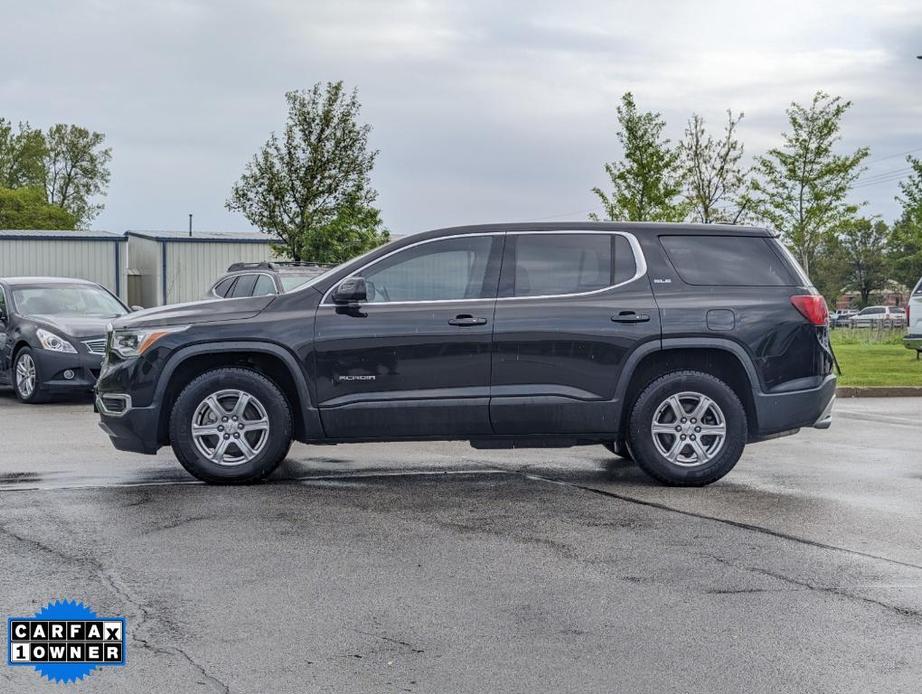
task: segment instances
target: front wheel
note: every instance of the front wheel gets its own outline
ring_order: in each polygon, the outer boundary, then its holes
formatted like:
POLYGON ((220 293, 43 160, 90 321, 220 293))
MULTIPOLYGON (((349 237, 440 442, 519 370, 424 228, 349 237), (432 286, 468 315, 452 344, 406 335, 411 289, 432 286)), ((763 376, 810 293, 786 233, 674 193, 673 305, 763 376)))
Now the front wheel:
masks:
POLYGON ((631 450, 637 463, 648 475, 665 484, 676 486, 700 486, 712 483, 727 474, 738 462, 747 441, 748 428, 745 410, 736 394, 726 383, 711 375, 695 371, 681 371, 664 375, 649 385, 635 401, 630 418, 629 434, 631 450))
POLYGON ((22 402, 30 404, 36 404, 44 402, 48 399, 41 390, 41 373, 31 348, 26 347, 18 352, 15 359, 13 372, 14 376, 14 388, 17 398, 22 402))
POLYGON ((282 462, 290 447, 292 435, 291 413, 286 397, 273 382, 257 372, 239 368, 220 368, 205 373, 191 382, 177 398, 170 419, 170 440, 175 454, 184 468, 197 478, 210 483, 237 484, 259 481, 268 475, 282 462))

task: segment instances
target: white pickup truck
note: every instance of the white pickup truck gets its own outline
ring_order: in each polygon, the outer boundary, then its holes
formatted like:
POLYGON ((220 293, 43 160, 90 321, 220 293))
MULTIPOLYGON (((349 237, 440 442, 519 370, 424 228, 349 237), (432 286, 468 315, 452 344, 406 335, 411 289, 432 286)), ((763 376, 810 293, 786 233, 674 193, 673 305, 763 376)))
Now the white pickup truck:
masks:
POLYGON ((917 357, 922 356, 922 279, 920 279, 914 289, 906 308, 908 330, 903 342, 908 349, 913 349, 917 351, 917 357))

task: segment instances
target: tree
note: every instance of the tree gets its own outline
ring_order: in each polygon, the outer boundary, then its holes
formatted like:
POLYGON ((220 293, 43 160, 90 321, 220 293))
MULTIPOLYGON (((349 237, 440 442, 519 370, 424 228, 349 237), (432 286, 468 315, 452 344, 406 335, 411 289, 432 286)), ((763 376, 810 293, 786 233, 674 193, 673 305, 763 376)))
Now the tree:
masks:
POLYGON ((821 245, 809 277, 830 306, 836 306, 837 300, 847 289, 849 283, 850 267, 849 261, 841 244, 835 236, 831 236, 821 245))
POLYGON ((291 91, 286 94, 288 117, 281 137, 274 133, 246 166, 244 173, 234 186, 226 205, 228 209, 242 212, 251 224, 280 240, 280 249, 296 260, 341 262, 389 240, 388 232, 381 226, 380 212, 372 206, 377 196, 369 181, 378 151, 368 151, 369 125, 358 123, 360 105, 356 89, 346 95, 341 81, 324 85, 318 83, 309 91, 291 91))
POLYGON ((105 135, 74 125, 56 124, 49 129, 45 137, 46 149, 44 159, 46 201, 62 208, 74 216, 79 227, 83 228, 97 216, 105 205, 92 202, 97 195, 105 195, 110 178, 109 163, 111 159, 111 148, 104 147, 105 135))
POLYGON ((45 144, 43 135, 40 130, 32 129, 28 123, 19 123, 18 132, 14 131, 12 123, 0 117, 0 186, 10 189, 33 186, 42 186, 44 182, 44 169, 43 160, 45 152, 45 144))
MULTIPOLYGON (((597 187, 591 189, 602 202, 604 218, 613 221, 681 221, 686 215, 687 205, 678 200, 682 187, 679 166, 680 150, 670 147, 670 140, 662 138, 665 122, 659 113, 638 112, 632 93, 626 92, 616 110, 620 127, 617 136, 623 148, 623 160, 605 164, 605 170, 611 180, 613 190, 610 196, 597 187)), ((596 221, 600 217, 594 213, 589 216, 596 221)))
POLYGON ((46 202, 44 192, 41 188, 32 187, 14 189, 0 188, 0 229, 39 229, 74 230, 77 221, 71 214, 59 207, 46 202))
POLYGON ((872 292, 883 289, 889 277, 889 266, 887 252, 890 230, 883 221, 862 218, 845 221, 836 232, 836 238, 841 247, 847 268, 845 288, 859 293, 862 308, 868 304, 872 292))
POLYGON ((818 250, 830 233, 856 214, 859 206, 846 200, 849 190, 862 171, 861 163, 869 153, 868 147, 863 147, 849 154, 837 154, 833 151, 840 139, 841 120, 852 103, 819 91, 808 107, 793 102, 787 110, 790 132, 783 134, 784 142, 781 147, 772 149, 757 160, 758 177, 753 182, 755 208, 759 216, 781 233, 805 269, 809 273, 816 260, 818 250))
POLYGON ((892 261, 892 279, 912 289, 922 276, 922 160, 909 156, 907 160, 912 169, 909 178, 899 184, 901 195, 896 198, 902 206, 902 213, 900 218, 894 225, 890 241, 890 253, 892 261))
POLYGON ((727 110, 728 119, 722 137, 716 138, 706 131, 703 117, 693 114, 685 131, 685 137, 680 144, 681 162, 686 188, 685 194, 694 221, 705 223, 721 222, 728 223, 738 223, 745 213, 747 205, 744 193, 747 177, 740 164, 743 154, 743 146, 734 134, 744 114, 740 113, 734 120, 732 111, 727 110))

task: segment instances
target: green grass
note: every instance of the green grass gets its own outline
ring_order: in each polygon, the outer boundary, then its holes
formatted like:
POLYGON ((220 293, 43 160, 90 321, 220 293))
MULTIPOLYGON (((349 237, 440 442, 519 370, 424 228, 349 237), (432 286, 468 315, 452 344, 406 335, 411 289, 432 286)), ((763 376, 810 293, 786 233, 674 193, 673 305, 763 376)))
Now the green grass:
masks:
POLYGON ((842 386, 922 386, 922 360, 917 360, 915 351, 906 349, 901 341, 904 330, 879 332, 866 329, 835 329, 831 334, 833 348, 842 370, 838 384, 842 386))

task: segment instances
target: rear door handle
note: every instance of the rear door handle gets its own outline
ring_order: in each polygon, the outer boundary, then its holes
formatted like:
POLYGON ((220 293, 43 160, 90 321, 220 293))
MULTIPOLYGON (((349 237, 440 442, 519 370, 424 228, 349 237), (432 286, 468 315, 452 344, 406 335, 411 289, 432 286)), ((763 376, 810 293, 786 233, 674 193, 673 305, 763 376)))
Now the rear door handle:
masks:
POLYGON ((633 323, 648 322, 650 318, 649 314, 641 313, 637 313, 633 311, 622 311, 617 314, 611 316, 611 321, 621 323, 633 323))
POLYGON ((461 314, 452 319, 447 320, 449 324, 455 326, 471 326, 484 325, 488 322, 486 318, 472 316, 468 314, 461 314))

